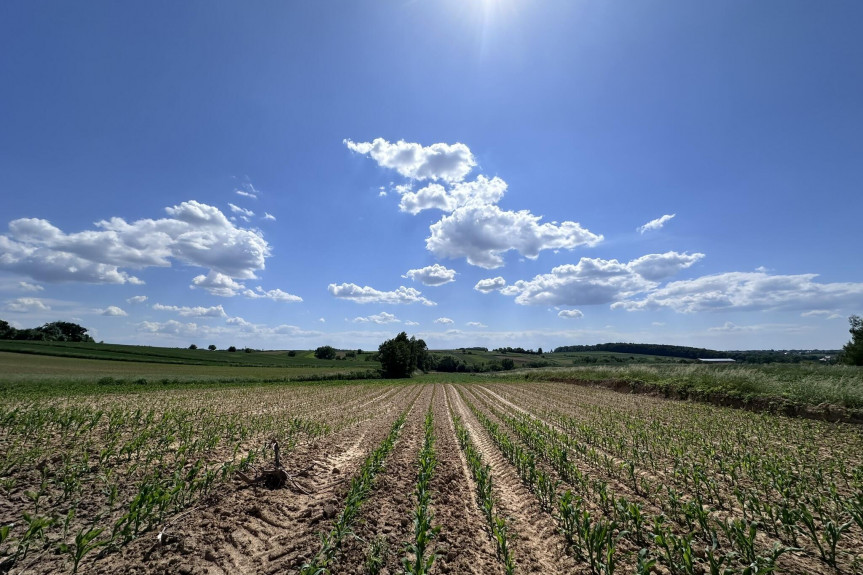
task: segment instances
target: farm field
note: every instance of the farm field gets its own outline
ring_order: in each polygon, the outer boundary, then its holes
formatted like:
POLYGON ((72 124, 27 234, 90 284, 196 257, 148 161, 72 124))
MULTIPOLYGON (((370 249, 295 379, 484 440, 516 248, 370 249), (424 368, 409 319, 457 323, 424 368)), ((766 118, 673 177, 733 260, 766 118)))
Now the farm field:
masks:
POLYGON ((0 402, 0 572, 17 573, 649 573, 863 573, 863 433, 858 425, 805 420, 556 382, 432 376, 398 381, 333 382, 121 388, 108 393, 95 384, 75 394, 6 395, 0 402))

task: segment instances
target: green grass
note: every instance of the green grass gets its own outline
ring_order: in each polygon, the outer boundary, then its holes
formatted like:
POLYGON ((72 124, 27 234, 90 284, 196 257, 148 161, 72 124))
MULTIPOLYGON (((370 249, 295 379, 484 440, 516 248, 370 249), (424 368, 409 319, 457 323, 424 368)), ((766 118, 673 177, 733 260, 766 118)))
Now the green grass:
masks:
POLYGON ((621 381, 630 382, 634 390, 659 392, 671 396, 707 399, 723 396, 746 403, 755 400, 774 400, 813 406, 828 404, 859 411, 863 409, 863 368, 843 365, 806 364, 718 365, 688 364, 684 365, 629 365, 617 367, 606 366, 560 369, 535 370, 514 376, 539 381, 546 380, 621 381))
MULTIPOLYGON (((101 393, 130 388, 138 390, 163 389, 165 385, 212 385, 284 382, 315 379, 368 377, 381 366, 378 362, 366 361, 368 353, 341 360, 317 360, 311 351, 272 351, 232 352, 90 343, 23 342, 0 340, 0 396, 22 396, 28 394, 101 393)), ((810 363, 751 365, 702 365, 665 357, 603 352, 574 352, 535 354, 496 353, 489 350, 432 350, 437 355, 451 355, 469 365, 492 365, 507 357, 515 362, 516 371, 484 374, 479 377, 505 380, 513 378, 535 380, 626 381, 633 391, 656 392, 667 396, 726 402, 774 401, 809 406, 828 404, 863 413, 863 369, 849 366, 810 363), (543 368, 524 370, 534 362, 543 362, 543 368)), ((472 375, 448 373, 421 375, 421 381, 473 381, 472 375)))
POLYGON ((320 360, 314 357, 314 351, 296 351, 294 356, 289 355, 288 351, 252 351, 247 353, 241 349, 234 352, 223 350, 210 351, 206 349, 164 348, 160 347, 97 343, 17 341, 13 340, 0 340, 0 351, 37 355, 99 360, 208 366, 300 367, 305 368, 367 368, 371 363, 364 361, 368 354, 363 354, 353 358, 330 360, 320 360))
POLYGON ((559 353, 549 352, 541 354, 507 353, 459 348, 444 350, 430 350, 430 353, 440 356, 451 356, 468 365, 473 366, 499 364, 504 359, 511 359, 515 364, 516 368, 533 367, 539 364, 548 367, 566 367, 576 365, 617 365, 634 363, 665 364, 689 363, 693 360, 649 355, 611 352, 563 352, 559 353))
POLYGON ((120 361, 4 352, 0 351, 0 398, 32 396, 142 392, 163 390, 167 387, 194 385, 203 386, 263 384, 343 378, 369 377, 369 373, 380 366, 375 362, 328 361, 310 360, 318 364, 297 361, 284 367, 213 365, 120 361))

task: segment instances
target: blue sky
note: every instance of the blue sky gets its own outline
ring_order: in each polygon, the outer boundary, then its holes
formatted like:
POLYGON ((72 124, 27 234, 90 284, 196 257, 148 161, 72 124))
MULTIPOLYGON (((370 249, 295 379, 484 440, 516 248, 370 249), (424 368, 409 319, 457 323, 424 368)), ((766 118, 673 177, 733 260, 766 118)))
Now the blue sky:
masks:
POLYGON ((7 1, 0 6, 0 186, 0 317, 21 328, 58 320, 81 322, 101 341, 186 347, 190 344, 284 349, 323 346, 372 349, 401 330, 422 337, 434 348, 474 345, 539 347, 621 341, 694 345, 722 349, 838 348, 848 340, 847 316, 863 312, 863 269, 859 258, 863 143, 861 2, 637 2, 486 0, 339 2, 43 2, 7 1))

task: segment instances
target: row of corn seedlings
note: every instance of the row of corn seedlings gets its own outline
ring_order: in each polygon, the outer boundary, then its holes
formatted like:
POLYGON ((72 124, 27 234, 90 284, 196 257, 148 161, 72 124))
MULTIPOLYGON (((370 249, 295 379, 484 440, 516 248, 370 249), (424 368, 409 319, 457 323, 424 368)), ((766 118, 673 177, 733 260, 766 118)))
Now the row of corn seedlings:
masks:
POLYGON ((388 435, 382 442, 364 461, 357 474, 352 478, 345 501, 345 506, 337 517, 333 526, 329 532, 321 535, 321 549, 306 563, 301 567, 300 574, 305 575, 319 575, 331 573, 331 568, 341 549, 343 540, 352 532, 352 527, 358 516, 361 508, 372 490, 374 478, 383 467, 384 461, 392 450, 405 422, 407 415, 411 407, 401 414, 392 425, 388 435))
MULTIPOLYGON (((241 394, 218 394, 185 393, 173 399, 151 395, 65 399, 51 402, 21 402, 1 408, 0 496, 27 502, 12 514, 11 507, 0 517, 0 572, 42 561, 46 553, 66 555, 72 572, 76 572, 82 560, 97 550, 104 554, 159 525, 162 521, 207 496, 217 484, 264 457, 270 439, 276 439, 285 453, 299 441, 321 436, 362 416, 345 411, 345 418, 291 417, 291 405, 281 405, 281 413, 268 409, 256 409, 260 402, 251 389, 243 389, 241 394), (251 409, 243 413, 243 404, 251 409)), ((314 389, 303 389, 303 397, 309 399, 306 414, 332 409, 326 399, 338 397, 330 388, 314 403, 314 389)), ((271 397, 294 399, 290 391, 267 389, 271 397)), ((341 390, 340 395, 348 401, 351 397, 341 390)), ((379 394, 379 389, 369 389, 368 394, 379 394)))
POLYGON ((559 482, 553 475, 538 467, 534 453, 509 437, 504 431, 462 394, 463 400, 503 455, 516 469, 525 486, 534 494, 543 509, 555 518, 571 552, 576 559, 582 561, 587 560, 593 574, 612 575, 617 567, 617 545, 619 534, 616 523, 599 518, 595 518, 581 506, 581 498, 574 496, 570 490, 565 491, 560 499, 557 493, 559 482))
MULTIPOLYGON (((776 545, 767 555, 759 554, 753 542, 757 532, 755 524, 746 523, 748 539, 735 538, 737 531, 731 530, 727 540, 744 552, 725 549, 716 554, 719 545, 715 530, 712 531, 711 545, 703 550, 694 547, 692 536, 679 537, 665 521, 665 515, 649 517, 639 507, 623 498, 618 499, 605 482, 586 482, 583 475, 575 475, 582 478, 581 489, 598 500, 605 516, 592 518, 581 497, 566 491, 557 502, 558 513, 556 517, 561 529, 576 557, 588 560, 593 573, 612 573, 616 567, 615 554, 619 540, 625 537, 636 541, 643 538, 643 528, 646 519, 650 527, 650 544, 640 550, 637 569, 648 569, 658 557, 673 573, 696 573, 702 561, 725 565, 728 572, 733 574, 735 565, 743 569, 753 565, 762 571, 775 568, 776 559, 791 548, 776 545), (635 536, 624 528, 633 524, 635 536)), ((547 461, 563 476, 572 475, 574 469, 558 446, 552 446, 547 430, 532 429, 522 413, 521 419, 506 415, 486 406, 528 445, 547 461)), ((511 460, 518 467, 517 458, 529 459, 533 456, 508 437, 486 415, 468 403, 505 455, 511 453, 515 454, 511 460)), ((554 502, 558 494, 551 491, 539 500, 554 502)), ((531 487, 532 475, 522 475, 523 480, 531 487)), ((532 485, 533 491, 539 486, 537 482, 532 485)))
POLYGON ((437 462, 434 447, 434 421, 432 408, 435 396, 426 413, 424 423, 424 443, 419 455, 419 460, 417 480, 415 491, 417 502, 413 515, 414 540, 405 545, 406 554, 402 559, 402 565, 406 574, 413 575, 428 575, 438 555, 429 552, 430 545, 440 531, 440 526, 432 526, 433 514, 430 508, 431 498, 431 482, 437 462))
POLYGON ((459 444, 464 454, 476 486, 476 496, 477 502, 485 518, 494 543, 497 557, 504 567, 506 574, 510 575, 515 572, 515 562, 509 547, 508 536, 509 530, 505 519, 496 510, 496 503, 493 495, 491 469, 489 465, 483 462, 481 454, 471 439, 470 434, 459 416, 451 413, 459 444))
MULTIPOLYGON (((822 458, 834 464, 813 463, 808 473, 798 473, 786 446, 779 447, 773 442, 757 451, 755 445, 750 446, 755 454, 741 452, 739 448, 726 448, 728 434, 742 440, 736 432, 722 434, 718 428, 709 448, 701 448, 708 443, 689 419, 690 429, 677 438, 657 433, 652 440, 642 438, 637 444, 640 453, 664 449, 674 454, 673 472, 660 475, 661 482, 649 480, 634 472, 635 462, 625 452, 615 451, 624 461, 619 467, 627 471, 621 478, 631 484, 636 493, 653 500, 674 520, 700 535, 710 545, 718 533, 727 535, 746 556, 749 547, 741 533, 755 529, 768 533, 783 544, 770 550, 770 557, 779 549, 802 547, 811 555, 834 567, 844 560, 851 565, 859 564, 860 531, 855 531, 854 525, 863 528, 859 519, 859 502, 863 497, 863 469, 836 462, 836 457, 822 458), (705 464, 706 460, 719 461, 718 466, 733 470, 738 467, 752 471, 729 488, 728 479, 735 476, 705 464), (708 454, 696 463, 686 463, 688 446, 695 453, 708 454), (744 524, 735 529, 729 515, 735 515, 744 524), (675 441, 676 445, 668 449, 667 443, 675 441)), ((547 409, 546 415, 568 434, 564 436, 547 424, 533 421, 540 434, 551 436, 583 460, 595 464, 597 459, 589 456, 593 448, 582 442, 604 435, 623 435, 630 426, 616 427, 590 418, 566 416, 547 409), (603 426, 598 433, 591 424, 603 426)), ((818 452, 808 431, 825 424, 808 421, 799 422, 773 416, 714 409, 722 420, 735 415, 750 425, 752 436, 771 438, 771 426, 787 432, 796 453, 818 452)), ((602 440, 607 448, 624 443, 624 439, 606 440, 602 440)), ((700 417, 698 425, 711 430, 710 417, 700 417)), ((835 426, 847 436, 849 426, 835 426)), ((618 420, 627 421, 632 415, 623 414, 618 420)), ((521 405, 532 403, 522 399, 521 405)), ((695 406, 700 412, 705 406, 695 406)))

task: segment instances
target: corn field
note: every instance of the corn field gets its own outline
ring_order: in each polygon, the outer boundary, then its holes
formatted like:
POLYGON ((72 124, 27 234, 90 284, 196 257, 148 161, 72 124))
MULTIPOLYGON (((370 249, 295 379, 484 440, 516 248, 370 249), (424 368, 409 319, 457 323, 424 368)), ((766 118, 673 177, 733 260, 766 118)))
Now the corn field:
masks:
POLYGON ((343 573, 394 574, 479 573, 844 574, 863 574, 863 435, 859 426, 800 419, 615 392, 607 389, 532 381, 500 383, 478 378, 474 383, 368 382, 230 386, 0 399, 0 573, 343 573), (260 480, 276 466, 286 480, 276 486, 260 480))

